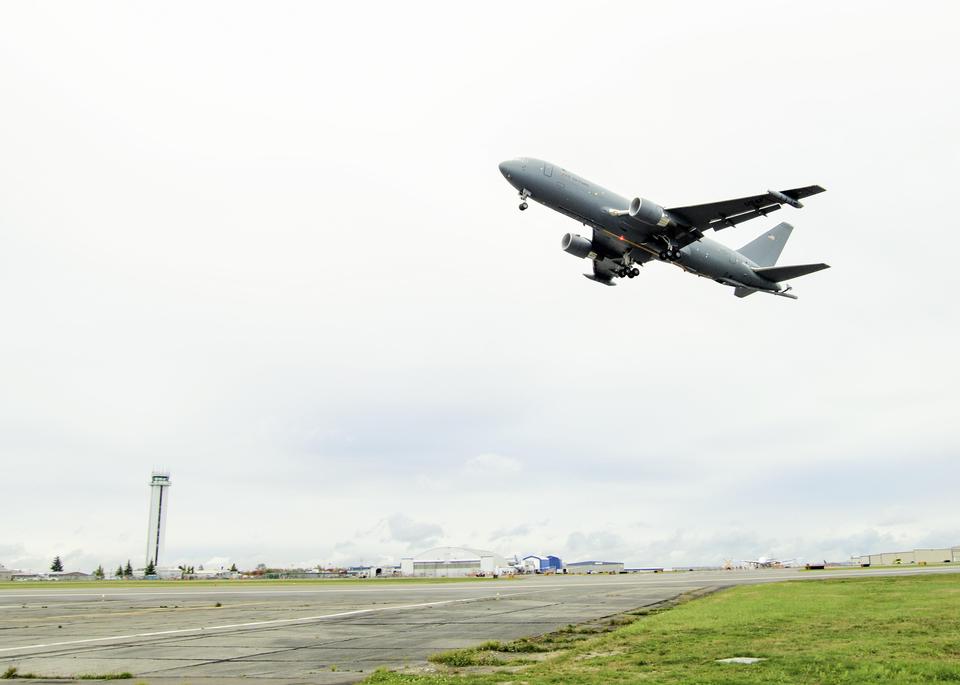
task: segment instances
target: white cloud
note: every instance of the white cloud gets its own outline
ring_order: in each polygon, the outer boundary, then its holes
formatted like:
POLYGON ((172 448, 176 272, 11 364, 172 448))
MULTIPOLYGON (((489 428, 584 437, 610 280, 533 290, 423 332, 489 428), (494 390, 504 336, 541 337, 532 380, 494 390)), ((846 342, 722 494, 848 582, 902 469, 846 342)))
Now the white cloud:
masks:
POLYGON ((392 539, 404 543, 412 547, 429 547, 435 544, 443 535, 443 528, 436 524, 415 521, 402 514, 396 514, 387 519, 388 530, 392 539))
POLYGON ((493 477, 513 475, 519 473, 522 469, 521 462, 513 458, 495 454, 481 454, 467 460, 463 470, 465 475, 469 477, 493 477))

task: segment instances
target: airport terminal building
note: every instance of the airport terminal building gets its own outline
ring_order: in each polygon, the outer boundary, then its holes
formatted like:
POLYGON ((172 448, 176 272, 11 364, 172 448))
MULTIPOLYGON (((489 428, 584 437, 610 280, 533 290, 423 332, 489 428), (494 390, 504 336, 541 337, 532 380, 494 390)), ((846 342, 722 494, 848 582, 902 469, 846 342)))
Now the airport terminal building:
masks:
POLYGON ((480 574, 493 575, 510 566, 502 555, 490 551, 455 547, 441 547, 428 550, 413 557, 401 559, 400 571, 402 576, 425 577, 459 577, 476 576, 480 574))

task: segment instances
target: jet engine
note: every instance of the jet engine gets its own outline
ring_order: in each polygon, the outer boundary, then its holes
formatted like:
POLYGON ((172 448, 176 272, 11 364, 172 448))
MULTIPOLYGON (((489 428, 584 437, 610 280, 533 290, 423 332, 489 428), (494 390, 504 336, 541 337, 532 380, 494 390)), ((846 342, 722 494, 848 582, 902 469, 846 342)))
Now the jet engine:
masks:
POLYGON ((662 207, 644 198, 636 197, 631 201, 628 212, 631 217, 648 224, 661 227, 668 226, 671 222, 671 218, 662 207))
POLYGON ((579 258, 593 258, 595 255, 591 241, 579 235, 571 233, 566 233, 562 239, 561 246, 563 250, 579 258))

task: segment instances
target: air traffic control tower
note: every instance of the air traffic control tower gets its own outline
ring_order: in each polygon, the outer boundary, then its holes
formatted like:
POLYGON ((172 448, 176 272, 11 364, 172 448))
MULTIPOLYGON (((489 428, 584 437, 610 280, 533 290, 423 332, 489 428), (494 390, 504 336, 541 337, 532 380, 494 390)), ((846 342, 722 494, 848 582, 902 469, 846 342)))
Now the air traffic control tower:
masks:
POLYGON ((151 496, 149 514, 147 547, 145 564, 149 565, 152 560, 155 566, 159 565, 160 559, 163 549, 166 516, 169 505, 169 489, 171 485, 170 473, 153 471, 150 482, 151 496))

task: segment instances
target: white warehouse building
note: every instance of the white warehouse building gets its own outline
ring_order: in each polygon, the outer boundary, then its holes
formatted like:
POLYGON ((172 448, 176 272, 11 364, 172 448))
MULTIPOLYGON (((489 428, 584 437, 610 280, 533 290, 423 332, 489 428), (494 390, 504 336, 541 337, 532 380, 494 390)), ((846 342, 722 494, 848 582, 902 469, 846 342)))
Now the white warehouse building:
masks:
POLYGON ((457 577, 474 576, 479 574, 492 575, 510 567, 507 561, 503 556, 493 552, 469 548, 451 547, 440 547, 425 551, 413 557, 401 559, 401 575, 419 577, 457 577))

